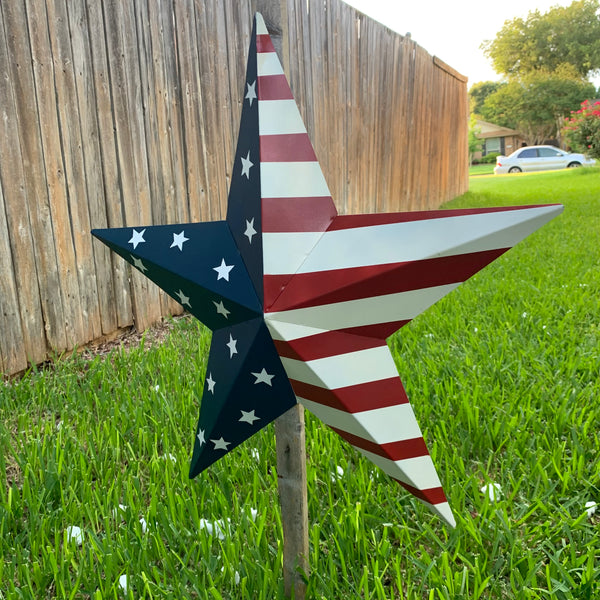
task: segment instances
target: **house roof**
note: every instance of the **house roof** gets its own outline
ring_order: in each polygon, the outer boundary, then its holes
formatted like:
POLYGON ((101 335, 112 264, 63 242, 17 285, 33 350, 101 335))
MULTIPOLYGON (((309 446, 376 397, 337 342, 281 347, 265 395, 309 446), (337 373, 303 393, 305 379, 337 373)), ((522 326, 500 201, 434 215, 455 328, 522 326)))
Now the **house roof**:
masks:
POLYGON ((475 135, 479 138, 483 139, 495 137, 520 136, 518 131, 481 120, 477 119, 476 121, 476 125, 480 132, 475 135))

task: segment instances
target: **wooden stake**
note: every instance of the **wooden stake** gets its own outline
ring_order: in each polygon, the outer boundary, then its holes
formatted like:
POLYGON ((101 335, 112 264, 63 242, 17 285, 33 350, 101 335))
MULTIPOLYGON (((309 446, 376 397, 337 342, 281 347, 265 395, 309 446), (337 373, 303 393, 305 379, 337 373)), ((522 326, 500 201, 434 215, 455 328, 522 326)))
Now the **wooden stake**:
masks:
POLYGON ((286 596, 299 600, 304 600, 306 591, 305 580, 309 573, 308 552, 309 554, 306 461, 304 411, 302 405, 298 404, 275 421, 278 484, 281 510, 284 541, 283 554, 284 587, 286 596))
MULTIPOLYGON (((284 593, 295 600, 304 600, 306 592, 306 579, 309 573, 308 513, 304 410, 302 406, 298 404, 275 421, 278 485, 282 519, 284 541, 283 548, 284 593)), ((285 72, 289 76, 289 50, 287 8, 287 0, 256 0, 256 10, 262 14, 275 48, 285 72)))

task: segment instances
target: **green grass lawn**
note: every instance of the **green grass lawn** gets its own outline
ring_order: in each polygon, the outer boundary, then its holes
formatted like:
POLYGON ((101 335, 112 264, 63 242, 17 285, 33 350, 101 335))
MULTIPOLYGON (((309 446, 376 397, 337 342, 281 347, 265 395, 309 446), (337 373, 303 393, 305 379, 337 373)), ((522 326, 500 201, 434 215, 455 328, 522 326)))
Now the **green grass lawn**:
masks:
POLYGON ((495 166, 495 163, 491 164, 485 164, 471 165, 469 168, 469 176, 480 175, 486 175, 493 174, 493 170, 495 166))
MULTIPOLYGON (((308 487, 311 552, 308 597, 322 599, 592 599, 600 597, 600 514, 588 518, 585 503, 600 500, 600 301, 600 170, 581 169, 550 173, 472 179, 470 193, 448 204, 447 208, 563 202, 565 212, 427 311, 390 339, 397 364, 457 518, 457 528, 452 531, 321 424, 307 414, 308 487), (480 489, 491 482, 500 485, 501 497, 494 503, 480 489)), ((62 360, 0 387, 0 598, 195 598, 282 599, 282 531, 278 504, 274 438, 272 425, 191 482, 187 476, 210 336, 195 320, 178 319, 165 343, 93 357, 85 354, 62 360), (81 543, 69 536, 72 525, 81 528, 81 543), (119 586, 125 575, 128 591, 119 586)))

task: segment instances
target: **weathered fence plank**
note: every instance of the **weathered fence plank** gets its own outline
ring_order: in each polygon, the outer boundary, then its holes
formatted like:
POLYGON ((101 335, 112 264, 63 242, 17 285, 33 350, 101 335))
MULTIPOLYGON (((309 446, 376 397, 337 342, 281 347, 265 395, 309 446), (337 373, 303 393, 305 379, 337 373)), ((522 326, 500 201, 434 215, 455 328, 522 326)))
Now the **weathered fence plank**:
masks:
MULTIPOLYGON (((12 251, 12 261, 17 289, 17 311, 20 316, 24 353, 28 360, 37 361, 44 359, 46 352, 46 343, 44 331, 44 324, 37 273, 37 266, 27 193, 26 180, 26 173, 18 123, 19 119, 16 104, 19 93, 13 89, 21 75, 21 71, 29 68, 29 64, 15 61, 14 54, 22 56, 23 52, 22 46, 28 44, 27 38, 21 39, 16 26, 4 36, 8 25, 15 23, 23 15, 24 9, 22 4, 16 2, 0 5, 0 14, 2 18, 0 33, 0 107, 2 112, 0 122, 0 180, 2 184, 9 238, 12 251)), ((12 333, 9 337, 13 337, 17 329, 16 325, 12 333)), ((20 365, 23 369, 27 363, 20 365)))
MULTIPOLYGON (((180 306, 90 237, 89 229, 219 219, 224 217, 232 169, 241 108, 245 93, 244 76, 255 0, 224 2, 220 0, 83 0, 73 3, 63 0, 16 0, 0 4, 0 193, 0 253, 0 370, 11 374, 45 358, 51 351, 62 352, 134 323, 140 331, 164 315, 182 311, 180 306)), ((290 83, 340 213, 432 208, 467 189, 467 80, 441 60, 430 56, 412 40, 398 35, 337 0, 286 0, 290 53, 290 83)))

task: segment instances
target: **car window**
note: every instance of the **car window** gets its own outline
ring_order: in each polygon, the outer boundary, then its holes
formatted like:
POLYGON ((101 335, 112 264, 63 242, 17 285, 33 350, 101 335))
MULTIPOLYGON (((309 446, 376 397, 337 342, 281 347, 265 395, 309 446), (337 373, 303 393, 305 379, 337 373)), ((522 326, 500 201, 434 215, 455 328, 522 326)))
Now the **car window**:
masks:
POLYGON ((539 152, 539 156, 544 157, 553 157, 562 156, 562 154, 559 150, 550 148, 542 148, 538 149, 539 152))
POLYGON ((537 157, 537 149, 535 148, 527 148, 522 150, 518 156, 519 159, 526 158, 532 158, 537 157))

